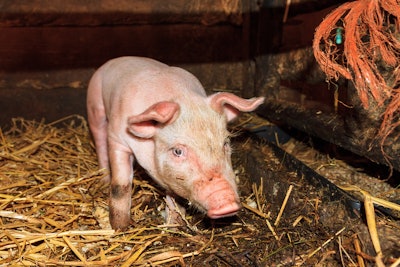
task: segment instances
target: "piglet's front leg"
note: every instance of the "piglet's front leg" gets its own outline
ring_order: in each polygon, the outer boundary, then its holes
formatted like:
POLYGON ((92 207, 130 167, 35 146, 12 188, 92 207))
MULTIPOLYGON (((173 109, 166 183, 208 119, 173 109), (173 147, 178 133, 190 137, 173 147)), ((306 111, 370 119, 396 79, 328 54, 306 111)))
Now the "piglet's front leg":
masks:
POLYGON ((129 226, 131 221, 130 218, 131 201, 133 170, 133 157, 132 153, 125 150, 118 146, 118 144, 114 144, 110 141, 109 146, 109 155, 111 167, 111 178, 110 201, 109 205, 110 209, 110 222, 113 229, 125 229, 129 226))

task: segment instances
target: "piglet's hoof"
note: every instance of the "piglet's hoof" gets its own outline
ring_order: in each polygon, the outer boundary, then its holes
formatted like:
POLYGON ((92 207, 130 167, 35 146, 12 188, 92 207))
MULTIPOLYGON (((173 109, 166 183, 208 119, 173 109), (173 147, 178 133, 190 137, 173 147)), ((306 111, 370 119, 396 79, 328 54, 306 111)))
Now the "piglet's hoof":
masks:
POLYGON ((109 215, 110 219, 110 223, 111 225, 114 230, 119 230, 123 231, 127 229, 131 223, 130 214, 126 214, 126 212, 121 212, 120 210, 110 207, 110 213, 109 215))

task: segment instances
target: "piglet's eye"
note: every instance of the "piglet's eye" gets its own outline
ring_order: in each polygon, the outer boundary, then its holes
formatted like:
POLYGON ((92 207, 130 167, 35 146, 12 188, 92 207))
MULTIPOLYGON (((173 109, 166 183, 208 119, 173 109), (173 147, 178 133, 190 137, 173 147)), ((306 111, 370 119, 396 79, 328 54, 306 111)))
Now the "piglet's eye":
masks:
POLYGON ((179 148, 173 148, 172 151, 173 155, 177 157, 181 157, 184 156, 184 152, 183 149, 179 148))

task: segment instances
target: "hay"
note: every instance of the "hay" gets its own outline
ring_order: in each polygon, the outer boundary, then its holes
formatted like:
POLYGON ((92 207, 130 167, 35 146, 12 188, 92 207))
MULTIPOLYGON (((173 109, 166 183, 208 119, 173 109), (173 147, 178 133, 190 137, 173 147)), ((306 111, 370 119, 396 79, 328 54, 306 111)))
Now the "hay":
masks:
MULTIPOLYGON (((274 211, 266 201, 262 184, 258 187, 254 185, 248 187, 250 192, 242 191, 242 197, 244 209, 236 220, 225 222, 208 222, 201 214, 187 216, 184 226, 165 225, 161 212, 165 206, 163 193, 138 171, 133 183, 132 208, 132 225, 126 232, 116 232, 110 228, 108 217, 108 189, 97 182, 107 174, 104 170, 98 170, 97 161, 85 119, 79 116, 72 116, 50 124, 13 118, 11 128, 5 132, 0 131, 0 265, 5 266, 185 266, 189 263, 193 266, 253 266, 260 263, 285 262, 298 266, 333 261, 336 252, 334 240, 353 238, 348 231, 326 234, 326 227, 322 225, 317 214, 323 205, 317 193, 300 193, 301 185, 294 184, 286 194, 288 198, 303 196, 297 208, 285 208, 286 202, 274 211), (270 221, 275 220, 276 225, 271 225, 270 221), (297 214, 287 215, 296 210, 297 214)), ((288 180, 293 178, 290 173, 285 173, 288 180)), ((350 250, 348 246, 343 245, 342 251, 350 250)), ((277 169, 283 167, 277 161, 277 169)), ((241 178, 241 184, 245 184, 245 179, 241 178)))
POLYGON ((339 76, 353 81, 361 102, 365 108, 369 107, 371 101, 375 101, 380 106, 387 104, 384 112, 379 134, 383 141, 400 126, 399 118, 400 98, 399 88, 400 82, 399 56, 400 52, 400 0, 358 0, 343 4, 329 14, 323 21, 316 30, 313 43, 314 56, 329 80, 338 80, 339 76))
MULTIPOLYGON (((2 231, 0 249, 0 264, 35 266, 54 265, 72 266, 109 265, 126 258, 131 261, 137 261, 147 246, 163 236, 163 230, 155 227, 143 227, 122 233, 117 233, 110 229, 99 229, 99 221, 108 219, 108 214, 101 213, 102 217, 96 211, 106 200, 106 195, 97 188, 98 182, 105 174, 103 170, 97 171, 97 163, 86 122, 81 116, 75 116, 50 124, 39 123, 20 119, 13 119, 11 129, 4 133, 0 131, 1 140, 0 161, 1 184, 0 189, 0 214, 2 231), (53 127, 62 124, 61 128, 53 127), (95 207, 96 202, 102 203, 95 207)), ((147 189, 148 185, 136 184, 147 189)))

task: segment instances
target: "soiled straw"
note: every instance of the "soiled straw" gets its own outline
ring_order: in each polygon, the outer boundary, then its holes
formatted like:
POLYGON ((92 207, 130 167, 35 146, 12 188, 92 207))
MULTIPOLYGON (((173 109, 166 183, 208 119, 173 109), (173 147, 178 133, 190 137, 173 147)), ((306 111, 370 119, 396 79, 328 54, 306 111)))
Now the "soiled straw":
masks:
MULTIPOLYGON (((291 242, 285 246, 282 232, 296 230, 302 224, 295 224, 296 229, 283 230, 269 224, 270 212, 265 213, 266 205, 262 188, 253 187, 253 196, 256 200, 256 209, 244 203, 244 207, 251 212, 243 211, 236 217, 238 221, 223 228, 204 228, 200 219, 189 218, 184 230, 175 230, 166 225, 159 212, 165 207, 162 194, 145 179, 140 179, 141 172, 136 173, 133 183, 132 208, 132 225, 126 232, 110 230, 108 219, 108 190, 98 182, 107 174, 104 170, 98 170, 97 159, 85 119, 79 116, 72 116, 49 124, 21 119, 13 119, 11 127, 8 131, 0 130, 0 265, 15 266, 158 266, 185 265, 185 261, 196 262, 198 256, 202 261, 214 254, 223 253, 235 263, 240 262, 237 253, 229 252, 231 248, 244 252, 247 240, 252 240, 262 232, 267 235, 256 241, 265 249, 273 241, 276 251, 261 252, 265 255, 274 255, 289 248, 298 251, 297 255, 308 255, 308 248, 312 246, 312 241, 291 242), (221 239, 234 246, 228 249, 217 250, 221 239), (305 251, 300 247, 292 248, 304 242, 311 242, 305 251), (189 223, 194 223, 195 227, 189 227, 189 223)), ((308 222, 307 213, 296 214, 296 218, 304 218, 308 222)), ((282 215, 285 207, 284 202, 281 207, 282 215)), ((291 192, 287 192, 287 199, 291 192)))
POLYGON ((276 219, 274 223, 274 226, 278 226, 280 219, 286 206, 288 200, 290 196, 291 192, 293 188, 293 185, 290 185, 287 191, 283 202, 281 206, 280 210, 276 219))
POLYGON ((383 256, 379 239, 378 230, 377 232, 375 214, 374 203, 394 210, 400 211, 400 205, 373 196, 366 191, 361 189, 356 186, 343 186, 342 189, 347 191, 351 191, 359 193, 363 196, 364 201, 364 205, 366 217, 368 228, 370 235, 376 254, 375 260, 378 267, 385 266, 383 262, 383 256))

